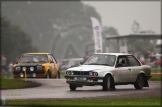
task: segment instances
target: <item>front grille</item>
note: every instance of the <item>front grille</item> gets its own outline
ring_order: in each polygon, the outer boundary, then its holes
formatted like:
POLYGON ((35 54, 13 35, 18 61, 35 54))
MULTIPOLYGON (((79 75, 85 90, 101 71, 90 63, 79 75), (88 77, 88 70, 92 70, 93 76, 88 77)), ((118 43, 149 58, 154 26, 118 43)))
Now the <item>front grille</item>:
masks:
POLYGON ((72 71, 75 73, 72 75, 89 75, 89 72, 87 71, 72 71))

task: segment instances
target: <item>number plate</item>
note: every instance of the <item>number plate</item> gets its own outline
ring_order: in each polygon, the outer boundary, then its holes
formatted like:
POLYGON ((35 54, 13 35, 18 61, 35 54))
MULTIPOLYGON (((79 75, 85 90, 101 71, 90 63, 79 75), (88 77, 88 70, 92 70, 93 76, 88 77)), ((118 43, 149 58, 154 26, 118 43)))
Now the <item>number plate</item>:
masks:
POLYGON ((77 80, 80 81, 85 81, 87 79, 83 77, 77 77, 77 80))

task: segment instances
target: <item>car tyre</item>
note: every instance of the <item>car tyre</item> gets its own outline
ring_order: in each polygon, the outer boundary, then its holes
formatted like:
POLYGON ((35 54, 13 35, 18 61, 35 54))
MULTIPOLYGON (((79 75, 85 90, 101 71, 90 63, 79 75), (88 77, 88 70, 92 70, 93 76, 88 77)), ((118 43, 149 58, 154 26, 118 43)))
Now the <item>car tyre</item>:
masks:
POLYGON ((60 79, 60 71, 58 71, 55 77, 56 80, 56 78, 60 79))
POLYGON ((58 79, 60 79, 60 71, 58 71, 57 76, 58 79))
POLYGON ((51 75, 50 77, 50 72, 48 71, 46 75, 46 78, 49 79, 50 79, 51 75))
POLYGON ((106 75, 106 76, 103 81, 103 90, 110 90, 111 80, 111 79, 110 75, 106 75))
POLYGON ((137 89, 142 89, 144 85, 144 80, 145 82, 144 77, 144 76, 140 74, 137 78, 136 82, 134 83, 134 87, 137 89))
POLYGON ((75 85, 71 84, 69 84, 69 86, 72 91, 76 90, 77 87, 75 85))

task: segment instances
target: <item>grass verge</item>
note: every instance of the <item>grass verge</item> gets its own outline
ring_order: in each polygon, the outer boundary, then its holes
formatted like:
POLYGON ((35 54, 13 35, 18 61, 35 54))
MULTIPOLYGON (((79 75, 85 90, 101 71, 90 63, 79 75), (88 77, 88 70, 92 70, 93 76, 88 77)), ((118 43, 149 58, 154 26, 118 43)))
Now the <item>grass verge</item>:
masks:
POLYGON ((65 77, 65 71, 63 69, 60 73, 60 77, 61 79, 65 79, 64 75, 65 77))
POLYGON ((29 83, 25 81, 18 79, 9 79, 1 78, 1 83, 0 81, 1 89, 13 89, 26 88, 27 86, 28 84, 29 86, 29 83))
POLYGON ((4 105, 21 106, 66 106, 64 107, 69 106, 76 106, 74 107, 79 106, 88 106, 95 107, 100 106, 98 107, 105 106, 129 106, 127 107, 132 106, 142 106, 140 107, 147 106, 160 106, 161 104, 161 98, 133 98, 129 99, 115 99, 111 100, 105 99, 96 100, 92 99, 80 100, 82 99, 76 100, 18 100, 14 101, 12 100, 6 101, 6 104, 4 105))
POLYGON ((1 90, 10 89, 15 89, 28 88, 40 86, 41 84, 30 81, 26 81, 18 79, 10 79, 0 78, 1 80, 0 84, 1 88, 1 90))
POLYGON ((157 81, 161 81, 162 80, 162 76, 153 76, 148 80, 157 81))

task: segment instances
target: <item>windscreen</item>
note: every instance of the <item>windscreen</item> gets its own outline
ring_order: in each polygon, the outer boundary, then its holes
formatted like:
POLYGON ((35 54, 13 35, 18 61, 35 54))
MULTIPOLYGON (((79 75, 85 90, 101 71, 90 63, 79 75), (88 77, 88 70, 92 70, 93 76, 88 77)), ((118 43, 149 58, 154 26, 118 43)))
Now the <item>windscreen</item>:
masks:
POLYGON ((116 58, 116 56, 114 55, 105 55, 99 54, 97 55, 93 55, 85 61, 84 65, 101 65, 110 66, 114 66, 116 58))
POLYGON ((34 63, 43 62, 48 62, 48 59, 46 54, 25 54, 27 55, 23 55, 20 60, 19 62, 24 63, 32 63, 30 62, 34 63))

